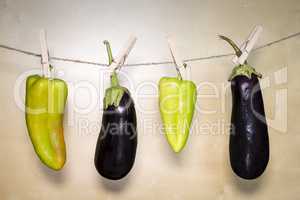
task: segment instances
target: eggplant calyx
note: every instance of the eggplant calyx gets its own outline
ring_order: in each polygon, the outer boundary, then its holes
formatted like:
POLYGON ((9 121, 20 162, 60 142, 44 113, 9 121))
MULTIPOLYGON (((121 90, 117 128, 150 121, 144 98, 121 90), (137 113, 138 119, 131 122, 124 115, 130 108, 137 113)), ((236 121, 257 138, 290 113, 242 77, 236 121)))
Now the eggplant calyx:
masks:
POLYGON ((253 74, 260 78, 262 78, 262 74, 261 74, 257 72, 256 72, 255 68, 254 68, 247 64, 242 64, 244 65, 239 65, 235 67, 234 68, 232 71, 231 76, 230 74, 229 81, 230 81, 236 77, 237 76, 245 76, 250 79, 251 79, 252 75, 253 74))
POLYGON ((104 108, 107 109, 109 105, 110 106, 113 105, 113 106, 118 107, 123 96, 126 91, 127 93, 127 89, 124 87, 120 86, 117 76, 116 72, 114 71, 111 76, 111 87, 107 89, 106 89, 104 101, 104 108))
POLYGON ((118 107, 123 96, 126 90, 126 88, 118 86, 116 87, 111 87, 107 89, 105 93, 104 104, 105 109, 109 108, 107 107, 114 105, 112 106, 118 107))

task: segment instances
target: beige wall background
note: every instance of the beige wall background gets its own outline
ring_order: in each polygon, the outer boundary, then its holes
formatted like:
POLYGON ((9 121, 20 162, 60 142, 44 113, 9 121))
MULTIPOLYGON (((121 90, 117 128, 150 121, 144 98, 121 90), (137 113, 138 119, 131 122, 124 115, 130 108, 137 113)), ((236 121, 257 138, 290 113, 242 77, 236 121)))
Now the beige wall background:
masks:
MULTIPOLYGON (((173 154, 160 130, 161 122, 158 110, 157 85, 161 76, 174 76, 176 73, 172 65, 124 67, 121 74, 122 84, 129 87, 135 99, 139 126, 138 147, 135 165, 130 174, 123 180, 114 182, 103 179, 96 171, 93 163, 95 146, 101 124, 103 92, 108 85, 108 73, 105 67, 57 61, 51 61, 57 71, 56 75, 68 82, 70 93, 67 104, 65 122, 65 138, 67 145, 67 163, 61 172, 53 172, 42 165, 35 154, 27 134, 22 103, 24 99, 24 79, 28 74, 40 72, 40 59, 0 48, 0 120, 1 124, 0 133, 0 200, 37 199, 137 199, 216 199, 220 200, 269 199, 280 200, 285 199, 294 200, 299 199, 300 187, 300 134, 299 130, 300 94, 299 74, 300 70, 300 37, 298 36, 253 52, 248 60, 265 78, 261 81, 269 125, 270 147, 271 155, 268 167, 263 176, 253 181, 245 181, 234 175, 229 165, 228 148, 229 137, 227 126, 230 120, 231 106, 231 91, 226 89, 227 79, 233 66, 231 56, 190 62, 188 73, 190 77, 198 86, 198 110, 194 117, 194 124, 186 148, 178 155, 173 154)), ((165 37, 168 33, 174 36, 180 54, 185 58, 203 57, 233 52, 229 46, 217 38, 217 34, 224 34, 241 43, 256 24, 261 24, 265 29, 257 44, 259 46, 300 31, 300 0, 234 0, 228 1, 206 0, 190 1, 168 0, 153 1, 141 0, 124 1, 76 0, 54 0, 50 1, 24 0, 0 0, 0 43, 34 52, 39 53, 39 28, 46 28, 51 56, 64 57, 106 63, 107 59, 105 49, 102 43, 104 39, 110 40, 115 55, 131 33, 136 34, 138 41, 128 59, 128 63, 158 62, 171 60, 165 37)))

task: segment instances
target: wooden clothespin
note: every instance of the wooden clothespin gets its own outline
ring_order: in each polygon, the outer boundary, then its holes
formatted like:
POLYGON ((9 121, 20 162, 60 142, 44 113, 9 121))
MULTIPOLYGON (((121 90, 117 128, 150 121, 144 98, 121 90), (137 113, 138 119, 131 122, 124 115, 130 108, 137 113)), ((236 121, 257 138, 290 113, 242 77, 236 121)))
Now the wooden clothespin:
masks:
POLYGON ((114 70, 120 69, 123 64, 125 63, 126 59, 128 56, 130 52, 134 46, 136 42, 137 39, 134 35, 130 36, 127 42, 124 46, 122 50, 121 50, 116 58, 113 62, 110 67, 114 70))
POLYGON ((241 56, 234 56, 232 60, 234 64, 244 64, 244 63, 247 59, 249 55, 260 35, 263 29, 262 26, 256 26, 251 33, 247 39, 240 47, 240 48, 242 52, 241 56))
POLYGON ((48 77, 46 78, 52 77, 52 75, 49 62, 49 52, 47 42, 46 36, 46 32, 43 28, 40 32, 40 38, 41 54, 41 58, 42 70, 43 76, 48 77))
POLYGON ((184 58, 179 55, 177 49, 176 51, 176 47, 174 43, 174 39, 170 36, 168 36, 167 39, 169 48, 172 58, 173 61, 176 67, 176 69, 179 75, 183 79, 187 78, 186 77, 186 70, 183 70, 186 68, 186 64, 184 62, 184 58))

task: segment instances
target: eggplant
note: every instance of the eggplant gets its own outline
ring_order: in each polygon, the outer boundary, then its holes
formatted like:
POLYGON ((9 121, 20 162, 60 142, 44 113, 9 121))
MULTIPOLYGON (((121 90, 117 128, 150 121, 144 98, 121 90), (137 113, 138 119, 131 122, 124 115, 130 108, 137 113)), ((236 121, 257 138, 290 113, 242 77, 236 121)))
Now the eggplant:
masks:
MULTIPOLYGON (((99 174, 108 179, 115 180, 121 179, 127 175, 133 167, 135 159, 137 146, 137 130, 136 113, 134 103, 127 88, 120 86, 117 76, 117 73, 114 71, 111 76, 111 87, 106 90, 104 101, 104 109, 101 128, 96 147, 94 162, 96 168, 99 174)), ((109 53, 110 63, 112 63, 112 58, 109 43, 105 41, 109 53)))
POLYGON ((103 176, 109 179, 115 180, 120 179, 127 175, 131 169, 134 163, 135 159, 137 143, 136 126, 136 114, 134 104, 132 99, 129 94, 125 92, 120 102, 119 106, 110 105, 106 110, 105 108, 102 120, 102 125, 96 148, 95 157, 95 165, 98 172, 103 176))
POLYGON ((266 168, 269 160, 269 145, 268 130, 265 115, 263 99, 257 75, 252 74, 250 79, 245 76, 237 76, 231 80, 231 87, 233 103, 231 120, 230 141, 229 146, 231 167, 236 174, 245 179, 254 179, 260 176, 266 168))
MULTIPOLYGON (((269 157, 269 143, 268 128, 265 115, 264 104, 259 81, 258 78, 261 78, 261 74, 257 73, 254 68, 248 65, 247 60, 245 64, 237 66, 234 68, 230 78, 232 95, 232 107, 231 124, 229 146, 229 150, 231 167, 235 174, 244 179, 255 179, 262 175, 268 165, 269 157)), ((234 42, 225 36, 219 36, 228 42, 235 50, 237 56, 240 56, 242 52, 240 50, 234 42)))

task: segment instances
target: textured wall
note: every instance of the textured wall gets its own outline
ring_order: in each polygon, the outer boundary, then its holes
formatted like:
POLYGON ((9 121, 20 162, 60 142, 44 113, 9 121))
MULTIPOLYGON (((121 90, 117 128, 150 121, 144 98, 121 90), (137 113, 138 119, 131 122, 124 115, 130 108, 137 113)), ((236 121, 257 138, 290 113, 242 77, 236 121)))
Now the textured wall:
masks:
MULTIPOLYGON (((137 199, 240 199, 279 199, 299 200, 300 160, 300 133, 298 128, 300 105, 300 86, 298 77, 300 72, 300 37, 296 37, 251 53, 249 61, 265 77, 261 82, 265 88, 263 92, 269 125, 271 155, 269 165, 264 175, 255 181, 245 181, 238 178, 231 171, 228 158, 228 125, 231 109, 231 95, 226 81, 232 69, 231 57, 225 57, 198 61, 189 63, 190 77, 199 86, 198 109, 194 119, 194 126, 185 149, 180 155, 173 154, 160 130, 161 121, 158 111, 157 89, 156 85, 161 76, 175 75, 175 69, 170 65, 123 67, 122 84, 129 87, 136 101, 139 123, 139 141, 135 165, 129 176, 119 182, 110 182, 100 177, 95 170, 93 163, 94 152, 100 124, 103 93, 108 84, 108 74, 104 67, 55 61, 52 62, 57 71, 57 76, 68 82, 70 91, 65 121, 65 133, 68 160, 63 170, 59 172, 52 172, 41 164, 34 152, 27 133, 22 106, 24 95, 24 75, 40 69, 40 59, 0 48, 0 124, 0 200, 37 199, 137 199)), ((226 34, 240 43, 257 23, 263 25, 264 31, 257 45, 261 45, 296 32, 300 31, 300 0, 234 0, 228 1, 206 0, 197 1, 161 0, 157 1, 135 0, 130 1, 70 0, 34 1, 0 0, 0 43, 11 46, 39 53, 39 28, 46 28, 51 55, 103 63, 107 62, 105 49, 101 41, 108 38, 111 42, 115 54, 132 32, 138 36, 138 41, 127 62, 129 63, 169 61, 170 57, 165 38, 168 33, 175 37, 179 53, 185 58, 203 57, 233 52, 228 45, 217 39, 217 34, 226 34)))

